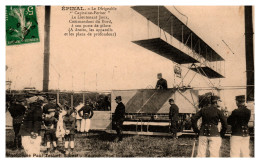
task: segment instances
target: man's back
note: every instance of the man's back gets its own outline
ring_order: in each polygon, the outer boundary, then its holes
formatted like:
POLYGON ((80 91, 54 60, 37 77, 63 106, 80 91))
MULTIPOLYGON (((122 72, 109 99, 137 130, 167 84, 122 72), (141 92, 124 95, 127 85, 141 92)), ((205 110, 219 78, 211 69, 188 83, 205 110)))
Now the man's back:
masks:
POLYGON ((232 114, 228 117, 228 125, 229 123, 232 127, 232 135, 241 135, 242 133, 242 126, 243 126, 247 127, 251 116, 251 111, 245 106, 241 106, 239 107, 233 111, 232 110, 232 114))

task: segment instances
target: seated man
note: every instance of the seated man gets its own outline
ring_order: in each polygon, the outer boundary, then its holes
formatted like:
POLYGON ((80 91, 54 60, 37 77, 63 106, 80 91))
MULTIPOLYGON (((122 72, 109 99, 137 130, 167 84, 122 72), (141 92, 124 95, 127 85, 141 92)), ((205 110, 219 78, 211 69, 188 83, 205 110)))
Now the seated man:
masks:
POLYGON ((158 73, 157 76, 158 79, 155 89, 167 89, 168 88, 167 85, 167 81, 166 80, 162 78, 162 73, 158 73))

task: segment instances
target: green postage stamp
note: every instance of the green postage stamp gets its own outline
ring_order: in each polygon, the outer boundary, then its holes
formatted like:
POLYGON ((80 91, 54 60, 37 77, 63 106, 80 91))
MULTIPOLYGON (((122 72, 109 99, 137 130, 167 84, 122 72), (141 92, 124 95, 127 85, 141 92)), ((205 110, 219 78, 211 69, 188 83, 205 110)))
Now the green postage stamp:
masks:
POLYGON ((37 23, 36 7, 34 6, 6 6, 6 44, 9 45, 15 45, 24 44, 28 43, 39 42, 38 21, 37 23))

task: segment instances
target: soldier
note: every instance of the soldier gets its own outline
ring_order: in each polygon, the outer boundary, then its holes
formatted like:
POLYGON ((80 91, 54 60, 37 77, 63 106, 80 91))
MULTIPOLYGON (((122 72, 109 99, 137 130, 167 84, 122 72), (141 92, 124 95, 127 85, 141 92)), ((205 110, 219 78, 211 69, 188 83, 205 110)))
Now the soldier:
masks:
POLYGON ((211 106, 205 107, 203 108, 192 117, 192 125, 194 132, 199 134, 199 141, 198 152, 197 157, 206 157, 206 153, 207 145, 209 145, 210 157, 219 157, 219 152, 221 144, 221 137, 224 137, 227 128, 227 124, 226 119, 222 112, 218 109, 218 103, 222 100, 217 96, 212 96, 211 99, 211 106), (199 130, 197 126, 197 122, 202 116, 202 122, 200 130, 199 130), (218 130, 218 125, 219 119, 222 125, 222 128, 220 132, 220 134, 218 130))
POLYGON ((64 110, 63 123, 64 126, 63 126, 65 130, 65 137, 64 135, 65 141, 65 146, 64 144, 65 149, 65 153, 66 155, 69 154, 69 149, 68 151, 69 145, 70 143, 70 148, 72 152, 73 152, 75 145, 74 143, 75 129, 76 118, 75 117, 76 115, 73 109, 67 109, 69 110, 64 110))
POLYGON ((167 89, 168 88, 167 85, 167 81, 166 80, 162 78, 162 73, 158 73, 157 76, 158 79, 155 89, 167 89))
POLYGON ((171 124, 171 125, 170 129, 172 134, 173 134, 173 138, 177 139, 178 138, 177 135, 177 129, 179 117, 179 109, 177 105, 175 104, 173 99, 171 99, 173 98, 169 99, 169 103, 171 106, 170 105, 169 117, 171 124))
POLYGON ((42 121, 42 111, 41 106, 43 101, 42 100, 42 99, 36 96, 34 96, 32 97, 27 99, 28 105, 28 107, 26 111, 25 112, 22 122, 19 134, 20 135, 22 136, 22 145, 26 153, 29 157, 39 156, 40 152, 41 136, 40 134, 42 121))
POLYGON ((91 106, 89 101, 87 101, 85 106, 84 106, 79 110, 78 111, 79 116, 82 117, 81 124, 81 131, 82 133, 87 132, 87 134, 88 134, 90 127, 91 120, 90 120, 93 116, 94 115, 92 106, 91 106), (82 115, 81 113, 82 111, 82 115))
POLYGON ((20 128, 24 114, 26 110, 26 109, 22 104, 23 101, 25 101, 21 98, 20 98, 18 99, 17 99, 15 103, 14 103, 10 106, 9 111, 13 119, 13 129, 15 134, 14 143, 14 148, 16 149, 21 148, 21 135, 19 135, 20 128))
POLYGON ((250 157, 249 142, 250 138, 248 128, 248 123, 250 119, 251 113, 251 112, 245 105, 245 96, 243 95, 239 95, 241 96, 236 96, 236 103, 238 107, 237 109, 233 110, 231 114, 228 118, 227 123, 232 126, 232 135, 230 139, 230 157, 240 157, 240 154, 242 154, 242 157, 250 157))
POLYGON ((45 109, 45 115, 43 120, 45 129, 45 134, 47 145, 47 151, 49 154, 51 146, 51 143, 52 141, 53 149, 55 151, 57 147, 57 143, 56 142, 57 140, 56 135, 56 131, 57 123, 58 119, 56 118, 55 117, 55 110, 56 112, 55 108, 50 108, 46 111, 45 109))
POLYGON ((122 100, 121 96, 117 96, 115 100, 118 105, 117 106, 115 110, 114 116, 113 119, 113 123, 115 124, 117 135, 118 141, 122 141, 122 129, 125 116, 125 106, 122 102, 122 100))

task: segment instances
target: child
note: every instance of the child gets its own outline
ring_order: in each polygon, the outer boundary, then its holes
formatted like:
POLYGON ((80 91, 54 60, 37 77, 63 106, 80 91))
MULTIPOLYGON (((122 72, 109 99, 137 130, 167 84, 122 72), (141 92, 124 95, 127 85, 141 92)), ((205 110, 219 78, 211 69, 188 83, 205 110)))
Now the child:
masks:
POLYGON ((75 127, 76 118, 75 117, 76 115, 73 109, 69 109, 65 111, 65 115, 63 117, 63 123, 65 131, 65 137, 64 135, 65 141, 65 154, 67 155, 69 154, 68 147, 69 149, 69 145, 70 143, 70 147, 71 151, 73 151, 75 146, 74 143, 75 127))
POLYGON ((49 110, 48 108, 48 112, 44 117, 44 121, 45 133, 47 144, 47 151, 49 154, 51 146, 51 141, 53 145, 53 150, 55 151, 57 147, 57 145, 56 141, 57 141, 56 135, 55 131, 56 132, 57 123, 58 119, 56 118, 55 117, 55 110, 54 108, 50 108, 49 110))

